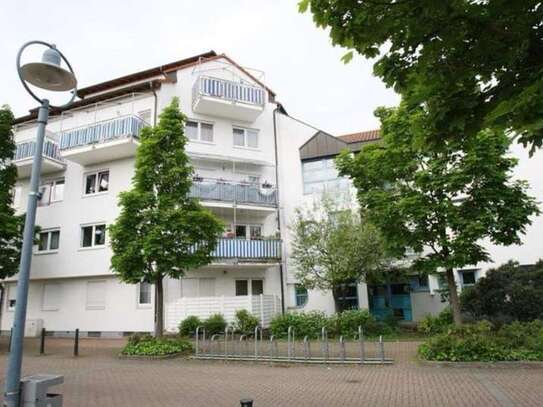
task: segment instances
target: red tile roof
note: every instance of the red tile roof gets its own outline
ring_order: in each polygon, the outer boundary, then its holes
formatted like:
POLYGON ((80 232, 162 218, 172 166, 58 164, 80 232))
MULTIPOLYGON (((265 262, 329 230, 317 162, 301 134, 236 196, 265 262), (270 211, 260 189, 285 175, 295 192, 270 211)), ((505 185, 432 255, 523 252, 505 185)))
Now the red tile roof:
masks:
POLYGON ((347 143, 352 143, 365 142, 372 141, 380 139, 380 132, 379 128, 374 130, 364 131, 360 132, 343 135, 337 137, 347 143))

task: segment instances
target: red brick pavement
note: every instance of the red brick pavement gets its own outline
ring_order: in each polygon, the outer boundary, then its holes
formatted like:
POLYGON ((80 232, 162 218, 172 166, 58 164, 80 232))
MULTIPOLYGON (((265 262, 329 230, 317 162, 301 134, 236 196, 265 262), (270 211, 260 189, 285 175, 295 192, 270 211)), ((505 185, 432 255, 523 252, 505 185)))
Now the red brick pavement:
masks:
MULTIPOLYGON (((386 343, 387 355, 393 357, 397 363, 391 366, 319 366, 291 365, 273 366, 252 363, 199 361, 180 359, 154 361, 132 360, 120 360, 115 357, 123 344, 122 340, 83 339, 80 345, 80 358, 71 357, 72 341, 47 338, 46 356, 38 356, 38 341, 27 341, 23 373, 56 373, 65 375, 65 384, 57 389, 64 394, 65 406, 111 406, 182 407, 239 406, 240 398, 249 397, 255 400, 254 407, 277 406, 475 406, 543 406, 543 370, 515 368, 495 369, 451 368, 422 366, 415 361, 417 342, 386 343)), ((4 373, 7 358, 5 337, 0 342, 0 369, 4 373)))

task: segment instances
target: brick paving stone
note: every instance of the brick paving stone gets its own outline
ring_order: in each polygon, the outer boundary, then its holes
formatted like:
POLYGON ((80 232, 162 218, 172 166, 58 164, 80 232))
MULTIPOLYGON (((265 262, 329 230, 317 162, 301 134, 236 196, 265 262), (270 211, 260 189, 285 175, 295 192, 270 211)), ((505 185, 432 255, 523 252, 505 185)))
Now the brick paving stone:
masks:
MULTIPOLYGON (((386 342, 387 357, 395 358, 395 364, 390 366, 366 366, 268 365, 264 364, 176 359, 155 361, 135 360, 119 360, 116 356, 125 341, 109 339, 81 339, 79 358, 72 357, 73 343, 70 339, 47 338, 45 356, 38 355, 39 344, 37 340, 27 340, 25 344, 24 375, 43 372, 65 375, 65 383, 58 389, 64 394, 65 406, 102 406, 189 407, 238 406, 241 398, 249 397, 255 400, 254 407, 379 406, 543 406, 543 369, 505 368, 499 369, 450 368, 419 365, 416 361, 417 342, 386 342)), ((5 372, 7 357, 7 339, 0 338, 0 369, 5 372)), ((348 352, 357 352, 353 346, 348 352)), ((319 351, 316 343, 312 349, 319 351)))

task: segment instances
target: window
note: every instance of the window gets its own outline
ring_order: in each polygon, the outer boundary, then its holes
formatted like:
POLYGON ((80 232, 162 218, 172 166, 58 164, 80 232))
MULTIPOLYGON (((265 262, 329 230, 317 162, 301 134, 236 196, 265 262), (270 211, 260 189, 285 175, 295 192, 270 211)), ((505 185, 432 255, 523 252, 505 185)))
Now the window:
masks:
POLYGON ((98 224, 96 225, 81 226, 81 248, 87 248, 92 247, 101 246, 105 245, 106 231, 106 224, 98 224))
POLYGON ((143 282, 138 284, 138 306, 150 306, 151 304, 151 299, 152 287, 151 283, 143 282))
POLYGON ((460 272, 462 279, 462 283, 464 286, 468 286, 473 285, 476 283, 475 270, 467 270, 463 271, 460 271, 460 272))
POLYGON ((61 285, 57 283, 45 283, 43 287, 42 310, 47 311, 55 311, 59 309, 61 301, 61 285))
POLYGON ((429 290, 429 286, 428 275, 419 275, 415 276, 411 276, 410 279, 410 286, 412 290, 417 291, 427 291, 429 290))
POLYGON ((239 239, 244 239, 257 240, 261 239, 262 235, 262 225, 251 225, 237 224, 234 229, 235 231, 235 237, 239 239))
POLYGON ((235 228, 235 237, 238 238, 245 239, 247 234, 247 226, 245 225, 236 225, 235 228))
POLYGON ((257 240, 261 239, 262 235, 261 230, 261 226, 257 225, 251 225, 249 229, 250 231, 250 239, 253 240, 257 240))
POLYGON ((60 179, 54 180, 44 184, 39 187, 39 192, 41 193, 41 197, 38 202, 38 206, 47 206, 54 202, 58 202, 63 200, 64 192, 64 188, 65 182, 64 177, 60 179))
POLYGON ((138 112, 138 116, 144 121, 148 124, 151 124, 151 109, 148 109, 138 112))
POLYGON ((235 296, 245 296, 250 294, 253 295, 258 295, 263 294, 263 279, 256 279, 252 280, 235 280, 235 296), (249 294, 249 288, 251 288, 251 292, 249 294))
POLYGON ((188 120, 185 124, 185 132, 186 136, 189 140, 196 141, 200 141, 212 143, 213 141, 213 124, 188 120))
POLYGON ((347 178, 340 177, 333 158, 328 158, 324 159, 307 161, 302 162, 302 168, 304 188, 304 194, 306 194, 336 191, 344 191, 349 189, 349 182, 347 178))
POLYGON ((235 283, 235 295, 238 296, 247 296, 248 294, 248 280, 236 280, 235 283))
POLYGON ((7 308, 10 312, 15 310, 16 302, 16 292, 17 288, 16 284, 11 284, 7 286, 7 308))
POLYGON ((308 300, 308 292, 306 288, 299 284, 295 284, 295 302, 297 307, 302 307, 306 305, 308 300))
POLYGON ((258 148, 258 131, 253 129, 237 128, 233 128, 233 142, 234 146, 243 147, 254 148, 258 148))
POLYGON ((104 171, 100 171, 94 173, 86 174, 85 179, 85 195, 89 195, 108 191, 109 187, 109 169, 104 171))
POLYGON ((251 291, 252 295, 258 295, 263 294, 263 280, 251 280, 251 291))
POLYGON ((86 308, 90 310, 100 310, 105 309, 106 305, 106 281, 102 280, 98 281, 87 281, 87 289, 86 308))
POLYGON ((215 297, 215 278, 186 278, 181 280, 181 296, 189 298, 194 297, 215 297))
POLYGON ((60 230, 50 230, 39 233, 38 249, 38 252, 45 252, 54 251, 58 250, 59 246, 60 230))
POLYGON ((340 307, 340 311, 354 309, 359 309, 358 292, 357 283, 353 281, 353 282, 338 285, 335 289, 337 293, 337 299, 340 307))

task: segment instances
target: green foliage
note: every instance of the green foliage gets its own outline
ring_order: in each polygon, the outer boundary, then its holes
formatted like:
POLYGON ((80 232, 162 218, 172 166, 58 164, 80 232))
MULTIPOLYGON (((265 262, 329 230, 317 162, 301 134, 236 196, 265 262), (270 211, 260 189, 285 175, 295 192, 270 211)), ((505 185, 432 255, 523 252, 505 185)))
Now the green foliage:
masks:
POLYGON ((192 346, 188 341, 177 338, 155 338, 149 335, 142 335, 136 334, 129 338, 128 344, 123 349, 121 353, 128 356, 162 356, 181 353, 188 353, 192 352, 192 346))
MULTIPOLYGON (((429 128, 428 113, 421 108, 410 109, 403 103, 398 108, 377 110, 377 114, 381 121, 381 142, 366 146, 356 157, 346 153, 341 154, 337 161, 341 173, 352 178, 358 193, 358 199, 369 222, 377 227, 382 236, 387 252, 398 258, 404 257, 408 248, 419 255, 411 262, 415 272, 430 273, 442 268, 452 277, 453 269, 490 260, 489 255, 482 242, 486 238, 494 244, 508 245, 521 243, 520 235, 531 222, 530 217, 539 213, 536 201, 526 193, 528 186, 525 181, 512 179, 512 172, 518 161, 508 155, 510 140, 504 132, 484 130, 469 138, 444 139, 435 144, 431 143, 433 129, 429 128)), ((451 277, 449 284, 449 295, 456 321, 460 323, 460 311, 455 284, 451 277)))
POLYGON ((13 202, 12 190, 15 185, 17 177, 17 170, 15 165, 11 161, 14 155, 16 146, 14 140, 12 129, 13 115, 10 109, 6 105, 0 109, 0 279, 4 279, 17 273, 20 259, 20 252, 22 245, 22 231, 24 223, 24 217, 15 215, 15 211, 12 206, 13 202))
POLYGON ((214 334, 219 334, 223 333, 227 325, 223 315, 219 313, 212 315, 203 322, 203 325, 206 331, 206 334, 210 336, 214 334))
POLYGON ((301 285, 309 289, 332 290, 335 298, 337 297, 336 287, 352 281, 359 281, 372 278, 376 279, 388 266, 388 260, 384 254, 382 241, 379 234, 375 228, 357 213, 350 208, 339 207, 330 197, 325 197, 310 210, 297 209, 295 219, 291 227, 294 236, 292 246, 291 258, 296 268, 296 276, 301 285))
POLYGON ((465 362, 478 361, 505 361, 528 360, 543 360, 543 322, 537 321, 526 323, 516 322, 510 325, 506 325, 497 330, 493 330, 493 325, 486 321, 475 324, 452 328, 445 333, 440 334, 430 339, 419 347, 419 354, 423 359, 441 361, 461 361, 465 362))
POLYGON ((462 293, 461 298, 462 310, 477 319, 488 319, 495 323, 504 323, 516 320, 523 321, 529 321, 537 319, 543 319, 543 262, 539 261, 534 267, 522 267, 517 263, 511 261, 497 268, 489 270, 474 286, 466 289, 462 293))
POLYGON ((254 334, 254 329, 259 325, 259 321, 257 317, 253 315, 248 311, 244 309, 236 311, 235 316, 234 326, 237 331, 245 335, 254 334))
MULTIPOLYGON (((198 268, 211 262, 211 254, 215 247, 218 235, 222 230, 222 223, 211 212, 201 206, 199 202, 189 196, 193 170, 185 150, 187 140, 184 134, 184 126, 185 116, 180 112, 178 99, 174 98, 161 114, 158 126, 144 128, 140 135, 140 143, 136 155, 135 172, 132 189, 119 195, 120 214, 115 223, 109 226, 110 241, 113 252, 111 263, 112 270, 124 282, 133 284, 143 281, 154 283, 157 288, 157 304, 163 303, 162 281, 164 277, 181 278, 187 270, 198 268)), ((162 306, 155 307, 156 335, 162 335, 163 310, 162 306)))
POLYGON ((507 129, 520 135, 520 141, 535 148, 541 147, 543 140, 543 57, 543 31, 540 26, 543 19, 543 10, 538 0, 508 1, 483 1, 301 0, 298 8, 302 13, 310 9, 317 26, 328 29, 333 43, 375 60, 374 73, 401 95, 410 108, 424 105, 428 112, 436 141, 452 138, 471 137, 485 128, 507 129))
POLYGON ((358 309, 356 310, 347 310, 336 314, 330 317, 329 327, 330 326, 334 335, 342 335, 346 338, 353 338, 358 336, 358 327, 362 326, 364 336, 375 336, 384 333, 386 325, 378 322, 376 320, 367 309, 358 309))
POLYGON ((275 316, 272 320, 270 326, 271 333, 277 338, 287 338, 288 330, 289 326, 292 326, 295 332, 294 333, 297 338, 302 338, 306 336, 312 339, 320 338, 322 327, 329 327, 329 320, 323 312, 315 311, 309 311, 311 312, 297 313, 293 312, 275 316))
POLYGON ((203 326, 203 324, 199 317, 195 316, 189 316, 179 323, 179 334, 184 337, 187 337, 194 336, 197 328, 199 326, 203 326))
POLYGON ((429 314, 419 322, 417 327, 418 331, 426 335, 431 336, 438 334, 444 333, 451 328, 453 323, 453 319, 452 310, 448 307, 444 309, 436 316, 429 314))

